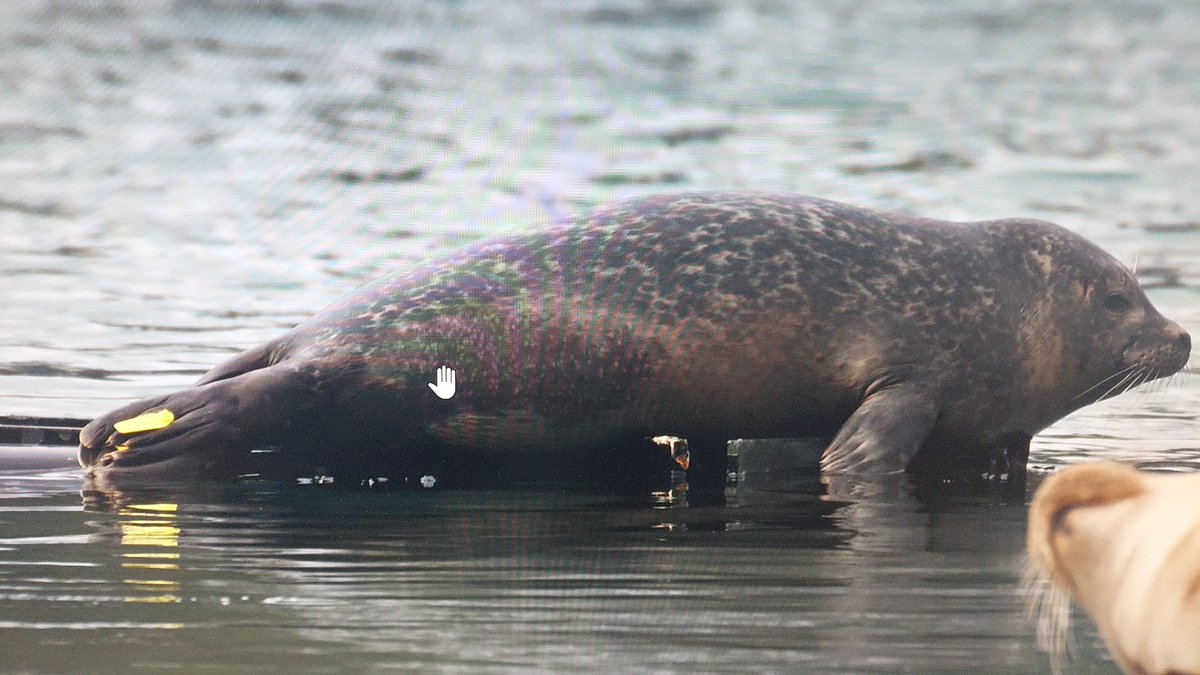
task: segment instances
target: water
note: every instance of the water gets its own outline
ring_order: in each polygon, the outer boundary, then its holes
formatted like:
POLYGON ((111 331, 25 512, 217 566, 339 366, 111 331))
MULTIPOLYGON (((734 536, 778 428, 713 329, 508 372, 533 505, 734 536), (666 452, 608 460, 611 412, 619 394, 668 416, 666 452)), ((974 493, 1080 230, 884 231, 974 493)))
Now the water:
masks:
MULTIPOLYGON (((749 188, 792 191, 948 219, 1041 216, 1078 230, 1137 267, 1159 309, 1200 335, 1200 70, 1199 5, 1152 0, 1144 2, 663 2, 616 0, 563 3, 238 1, 69 3, 8 0, 0 15, 0 414, 90 417, 127 400, 183 387, 222 358, 270 338, 379 272, 477 237, 532 225, 610 198, 678 189, 749 188)), ((6 472, 0 492, 0 638, 9 668, 34 671, 233 670, 244 664, 312 671, 392 669, 801 671, 1044 672, 1016 583, 1024 513, 995 496, 879 497, 838 509, 804 504, 661 509, 649 499, 546 489, 493 493, 353 493, 272 485, 83 500, 79 474, 64 470, 6 472)), ((1035 468, 1109 456, 1170 470, 1200 469, 1200 384, 1193 371, 1079 412, 1034 439, 1035 468)), ((1076 629, 1077 671, 1113 670, 1084 621, 1076 629)))
POLYGON ((646 499, 572 493, 557 489, 492 492, 355 493, 274 485, 247 485, 186 492, 88 495, 88 511, 80 512, 79 479, 61 474, 3 478, 0 613, 8 661, 37 671, 193 671, 286 665, 307 672, 360 672, 401 668, 479 672, 670 671, 939 672, 981 663, 1003 672, 1044 672, 1048 661, 1030 647, 1030 630, 1012 583, 1011 545, 1023 535, 1023 507, 967 501, 930 505, 911 500, 842 509, 814 504, 710 508, 653 508, 646 499))

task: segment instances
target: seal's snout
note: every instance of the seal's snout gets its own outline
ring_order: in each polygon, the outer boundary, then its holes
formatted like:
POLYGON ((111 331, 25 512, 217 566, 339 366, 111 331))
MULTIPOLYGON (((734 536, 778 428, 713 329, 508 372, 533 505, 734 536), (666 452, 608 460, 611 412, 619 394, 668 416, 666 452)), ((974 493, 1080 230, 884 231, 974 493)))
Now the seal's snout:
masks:
POLYGON ((1139 383, 1172 375, 1184 368, 1188 362, 1191 350, 1191 337, 1183 328, 1173 321, 1160 319, 1150 326, 1143 326, 1136 337, 1123 351, 1122 358, 1123 366, 1137 369, 1133 380, 1139 383))
POLYGON ((1189 358, 1192 344, 1191 338, 1187 331, 1174 322, 1168 322, 1166 333, 1168 349, 1173 357, 1172 361, 1179 365, 1171 370, 1173 372, 1179 370, 1186 364, 1189 358))
POLYGON ((1190 355, 1190 351, 1192 343, 1190 336, 1186 331, 1179 329, 1179 333, 1175 340, 1178 346, 1186 355, 1190 355))

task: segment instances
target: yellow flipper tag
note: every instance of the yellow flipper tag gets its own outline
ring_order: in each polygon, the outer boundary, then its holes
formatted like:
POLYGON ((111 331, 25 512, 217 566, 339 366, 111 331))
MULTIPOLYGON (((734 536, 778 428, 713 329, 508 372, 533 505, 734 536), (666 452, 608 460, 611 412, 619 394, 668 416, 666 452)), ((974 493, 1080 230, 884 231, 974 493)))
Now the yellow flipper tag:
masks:
POLYGON ((161 429, 170 425, 176 418, 170 410, 164 409, 158 411, 148 412, 129 419, 123 420, 115 423, 114 428, 118 433, 131 434, 161 429))

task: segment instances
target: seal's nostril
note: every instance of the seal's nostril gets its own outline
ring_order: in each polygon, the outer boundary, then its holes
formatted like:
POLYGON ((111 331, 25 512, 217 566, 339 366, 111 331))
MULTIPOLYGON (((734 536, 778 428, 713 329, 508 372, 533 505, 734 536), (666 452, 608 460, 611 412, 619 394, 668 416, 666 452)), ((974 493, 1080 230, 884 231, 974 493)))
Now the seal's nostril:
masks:
POLYGON ((1182 349, 1186 351, 1190 351, 1191 345, 1191 340, 1190 335, 1186 332, 1182 332, 1177 341, 1179 345, 1182 349))

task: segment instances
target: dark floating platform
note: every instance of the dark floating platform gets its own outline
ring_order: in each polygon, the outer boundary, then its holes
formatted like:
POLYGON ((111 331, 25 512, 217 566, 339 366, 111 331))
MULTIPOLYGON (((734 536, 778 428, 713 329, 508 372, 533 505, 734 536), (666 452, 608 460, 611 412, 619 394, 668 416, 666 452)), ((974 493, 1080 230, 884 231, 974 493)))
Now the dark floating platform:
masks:
MULTIPOLYGON (((811 492, 819 481, 819 459, 829 439, 804 438, 800 439, 741 439, 729 441, 727 446, 728 472, 726 487, 735 489, 739 500, 770 499, 782 493, 811 492)), ((18 416, 0 416, 0 471, 50 470, 75 467, 79 432, 90 420, 73 418, 18 416)), ((642 467, 651 475, 642 475, 656 484, 675 485, 684 474, 666 457, 667 453, 654 453, 663 455, 661 466, 642 467)), ((638 454, 647 452, 643 447, 638 454)))
POLYGON ((0 444, 0 472, 9 471, 45 471, 63 469, 70 469, 79 470, 79 465, 76 458, 77 452, 76 447, 56 446, 27 446, 0 444))
MULTIPOLYGON (((729 441, 727 445, 728 472, 724 487, 735 489, 738 503, 746 503, 758 500, 774 501, 784 494, 811 494, 819 488, 819 460, 829 439, 813 438, 794 439, 741 439, 729 441)), ((48 470, 75 467, 79 433, 89 420, 70 418, 18 416, 0 416, 0 471, 48 470)), ((666 452, 653 452, 661 461, 634 472, 656 484, 672 486, 686 479, 666 452)), ((636 454, 643 455, 648 449, 640 448, 636 454)), ((518 472, 509 479, 519 479, 518 472)))
POLYGON ((89 420, 69 418, 45 418, 22 416, 0 416, 0 471, 39 471, 70 468, 78 468, 76 457, 79 432, 89 420))
POLYGON ((795 439, 740 439, 730 441, 726 447, 733 480, 731 480, 738 504, 746 505, 758 502, 773 503, 798 497, 809 497, 820 493, 820 458, 830 439, 818 438, 799 438, 795 439))
POLYGON ((6 445, 45 446, 77 446, 79 441, 79 432, 90 420, 67 418, 48 418, 17 416, 0 416, 0 444, 6 445))

